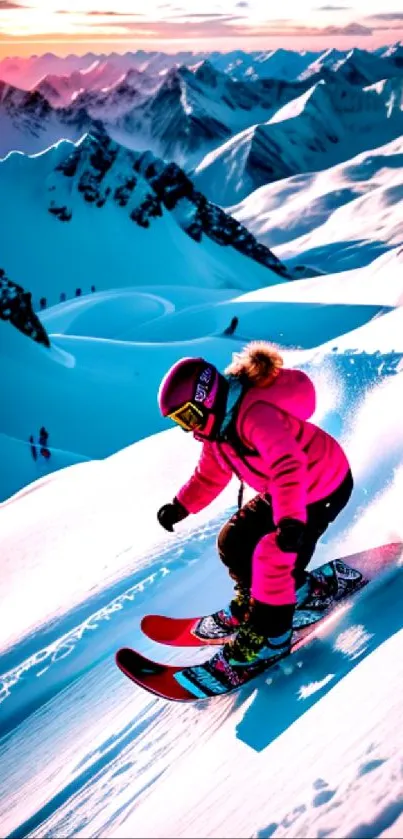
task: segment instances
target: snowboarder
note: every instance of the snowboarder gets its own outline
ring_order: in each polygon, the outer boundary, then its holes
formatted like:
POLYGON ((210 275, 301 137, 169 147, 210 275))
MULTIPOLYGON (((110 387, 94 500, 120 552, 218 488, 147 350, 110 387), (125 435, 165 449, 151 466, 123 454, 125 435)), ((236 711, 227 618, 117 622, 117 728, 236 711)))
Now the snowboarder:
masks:
POLYGON ((50 457, 50 451, 47 445, 49 436, 49 434, 43 425, 40 429, 39 436, 40 453, 47 461, 50 457))
POLYGON ((231 320, 231 321, 228 327, 224 330, 223 335, 232 335, 234 334, 239 322, 238 316, 234 316, 231 320))
POLYGON ((35 444, 33 435, 30 435, 29 439, 30 447, 31 452, 33 460, 36 461, 37 459, 37 448, 35 444))
POLYGON ((200 459, 193 474, 171 502, 162 506, 157 513, 159 523, 168 531, 190 514, 198 512, 214 500, 235 475, 259 493, 243 507, 241 496, 238 510, 221 529, 217 541, 218 553, 235 583, 234 596, 228 608, 216 614, 220 621, 227 621, 235 637, 222 648, 228 665, 253 666, 259 659, 273 660, 289 654, 295 605, 318 595, 326 599, 326 579, 320 592, 313 591, 313 579, 306 571, 320 537, 347 504, 353 488, 353 479, 346 455, 337 440, 308 420, 315 411, 315 391, 313 383, 302 370, 283 368, 283 360, 276 348, 264 341, 252 341, 237 354, 222 375, 212 363, 200 358, 182 358, 169 370, 159 386, 158 401, 162 415, 173 420, 203 443, 200 459))

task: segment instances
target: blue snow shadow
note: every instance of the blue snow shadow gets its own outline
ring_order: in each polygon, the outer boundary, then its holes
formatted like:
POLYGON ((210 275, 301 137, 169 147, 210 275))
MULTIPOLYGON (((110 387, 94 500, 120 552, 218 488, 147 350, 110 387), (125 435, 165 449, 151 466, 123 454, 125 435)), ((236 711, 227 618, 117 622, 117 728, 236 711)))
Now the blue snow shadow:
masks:
POLYGON ((350 240, 342 240, 306 249, 291 258, 285 256, 286 263, 291 267, 306 264, 311 265, 326 273, 337 273, 349 270, 365 267, 390 250, 390 246, 379 240, 361 239, 352 239, 350 240))
POLYGON ((403 594, 403 569, 400 567, 389 572, 382 580, 376 581, 358 595, 352 606, 339 619, 325 639, 315 641, 290 657, 289 662, 295 664, 292 672, 287 675, 277 667, 240 691, 232 711, 240 707, 255 689, 256 694, 236 729, 236 737, 258 752, 262 751, 314 705, 367 656, 403 628, 401 605, 403 594), (350 633, 351 643, 336 649, 342 633, 350 633), (272 684, 265 683, 272 675, 272 684))
MULTIPOLYGON (((244 295, 229 301, 220 302, 214 308, 210 306, 196 307, 185 312, 174 313, 164 320, 164 338, 186 341, 195 340, 209 341, 210 338, 223 335, 223 331, 234 316, 238 317, 238 324, 232 338, 238 341, 248 341, 258 337, 290 348, 312 349, 369 323, 375 318, 392 311, 394 307, 371 304, 276 301, 259 299, 258 292, 252 292, 252 299, 244 299, 244 295)), ((212 346, 212 360, 220 364, 221 355, 213 356, 218 349, 212 346)), ((152 330, 149 334, 154 341, 156 336, 152 330)), ((157 333, 159 340, 163 340, 161 334, 157 333)))

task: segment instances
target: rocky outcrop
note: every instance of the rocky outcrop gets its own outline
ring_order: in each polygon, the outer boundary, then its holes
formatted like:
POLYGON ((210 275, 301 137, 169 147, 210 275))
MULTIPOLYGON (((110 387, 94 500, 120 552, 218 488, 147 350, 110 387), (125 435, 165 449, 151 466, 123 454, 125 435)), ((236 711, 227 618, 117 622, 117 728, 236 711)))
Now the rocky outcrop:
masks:
POLYGON ((188 203, 187 212, 179 213, 178 218, 183 229, 196 241, 201 241, 203 233, 220 245, 233 247, 240 252, 285 277, 289 276, 287 269, 267 247, 257 242, 254 236, 241 224, 217 205, 208 201, 204 195, 195 188, 191 180, 176 163, 167 164, 157 158, 150 159, 150 153, 138 157, 135 166, 152 187, 156 195, 168 210, 175 211, 184 200, 188 203))
POLYGON ((7 278, 4 270, 0 267, 0 320, 8 321, 20 331, 36 342, 50 348, 50 340, 42 324, 32 308, 31 293, 24 290, 23 287, 13 282, 7 278))

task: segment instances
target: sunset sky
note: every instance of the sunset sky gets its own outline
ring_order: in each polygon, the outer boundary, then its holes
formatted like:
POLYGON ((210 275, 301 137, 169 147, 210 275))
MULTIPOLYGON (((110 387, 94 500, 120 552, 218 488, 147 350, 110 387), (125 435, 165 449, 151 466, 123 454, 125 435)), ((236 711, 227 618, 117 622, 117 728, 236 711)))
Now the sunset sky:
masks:
POLYGON ((193 50, 272 49, 280 47, 317 50, 331 46, 346 48, 357 46, 372 48, 382 44, 393 43, 403 38, 403 16, 401 0, 356 0, 352 3, 342 0, 258 0, 170 0, 64 0, 0 0, 0 56, 37 54, 49 51, 64 55, 70 52, 83 53, 89 50, 106 52, 113 50, 121 52, 142 48, 172 52, 185 49, 193 50))

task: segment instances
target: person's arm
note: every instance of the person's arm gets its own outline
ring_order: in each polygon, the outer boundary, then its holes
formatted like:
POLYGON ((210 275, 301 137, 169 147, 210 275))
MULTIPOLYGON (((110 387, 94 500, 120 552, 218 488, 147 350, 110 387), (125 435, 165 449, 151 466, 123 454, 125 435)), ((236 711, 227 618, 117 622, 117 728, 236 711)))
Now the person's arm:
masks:
POLYGON ((189 513, 196 513, 208 506, 225 488, 231 479, 232 475, 232 469, 217 458, 212 443, 205 442, 196 468, 192 476, 176 495, 177 499, 189 513))

